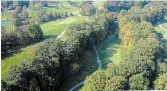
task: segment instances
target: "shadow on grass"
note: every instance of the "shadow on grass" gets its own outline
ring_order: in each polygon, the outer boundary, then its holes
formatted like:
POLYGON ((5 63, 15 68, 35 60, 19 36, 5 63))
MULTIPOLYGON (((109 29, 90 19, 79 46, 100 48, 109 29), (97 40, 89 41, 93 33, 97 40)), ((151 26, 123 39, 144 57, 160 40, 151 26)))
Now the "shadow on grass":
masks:
POLYGON ((13 55, 18 54, 22 52, 20 45, 19 47, 11 48, 13 49, 9 50, 4 54, 1 53, 1 61, 6 58, 8 57, 15 56, 13 55))
POLYGON ((162 43, 167 44, 167 39, 163 39, 162 42, 162 43))
POLYGON ((159 38, 163 38, 163 37, 162 33, 155 32, 159 38))
POLYGON ((117 50, 119 46, 120 42, 118 38, 116 36, 110 35, 111 36, 107 36, 109 37, 103 41, 98 47, 97 45, 97 50, 99 54, 101 62, 102 62, 103 67, 101 68, 105 68, 106 67, 108 63, 112 62, 113 61, 108 59, 113 56, 113 55, 117 53, 117 50))
POLYGON ((153 26, 158 26, 160 24, 167 23, 167 19, 158 19, 160 20, 156 20, 153 24, 153 26))
POLYGON ((53 38, 57 38, 57 35, 45 35, 44 37, 44 41, 46 39, 53 38))

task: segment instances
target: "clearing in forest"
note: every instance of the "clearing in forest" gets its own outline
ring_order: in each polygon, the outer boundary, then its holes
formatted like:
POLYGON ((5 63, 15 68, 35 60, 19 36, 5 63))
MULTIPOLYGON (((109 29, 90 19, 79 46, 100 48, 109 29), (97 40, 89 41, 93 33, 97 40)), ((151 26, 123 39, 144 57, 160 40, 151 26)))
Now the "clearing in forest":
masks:
POLYGON ((123 58, 125 54, 126 54, 124 48, 123 49, 123 45, 120 44, 118 38, 112 35, 111 35, 101 43, 99 44, 101 45, 97 46, 97 50, 99 54, 100 58, 101 61, 103 66, 101 67, 105 68, 107 65, 107 64, 112 62, 117 65, 118 65, 123 58))

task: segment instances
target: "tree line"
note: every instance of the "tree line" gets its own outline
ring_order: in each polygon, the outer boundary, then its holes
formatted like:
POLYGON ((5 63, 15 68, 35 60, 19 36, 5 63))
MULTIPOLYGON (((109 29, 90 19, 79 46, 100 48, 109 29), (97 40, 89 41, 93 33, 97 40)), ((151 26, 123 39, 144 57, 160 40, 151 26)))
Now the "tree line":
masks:
MULTIPOLYGON (((64 18, 71 16, 75 16, 74 15, 71 11, 70 13, 68 12, 63 12, 59 11, 53 12, 49 12, 45 11, 47 10, 47 8, 43 8, 43 5, 40 3, 32 5, 31 6, 30 8, 31 10, 36 12, 35 15, 37 16, 33 17, 32 18, 36 19, 33 21, 37 21, 39 24, 49 22, 50 21, 59 19, 64 18)), ((56 7, 55 8, 56 10, 56 7)))
POLYGON ((112 28, 115 24, 113 22, 112 18, 106 18, 106 13, 105 13, 101 16, 97 17, 94 21, 90 22, 85 22, 81 23, 69 28, 65 34, 68 39, 66 40, 57 39, 53 38, 54 39, 48 39, 41 44, 43 45, 39 45, 33 53, 32 57, 25 58, 25 59, 20 66, 16 66, 12 67, 6 80, 2 81, 2 88, 5 90, 35 90, 39 90, 44 91, 49 90, 59 90, 64 82, 67 78, 76 74, 82 69, 84 60, 83 55, 85 55, 86 51, 92 49, 94 44, 97 44, 105 38, 106 38, 108 34, 112 32, 112 28))
POLYGON ((152 26, 151 22, 155 22, 157 19, 161 18, 164 13, 165 9, 165 7, 156 7, 159 6, 166 6, 166 2, 162 2, 156 3, 157 2, 153 2, 148 6, 149 8, 146 12, 145 7, 134 6, 130 9, 127 11, 121 11, 118 17, 119 38, 120 38, 122 43, 123 43, 127 53, 126 57, 121 62, 118 66, 112 63, 108 64, 107 69, 105 70, 99 70, 95 72, 91 75, 87 77, 84 83, 84 87, 86 91, 93 91, 114 90, 146 90, 151 89, 164 90, 167 88, 165 84, 167 79, 165 78, 167 70, 166 69, 166 63, 165 59, 162 58, 162 62, 159 66, 157 63, 158 58, 162 56, 160 53, 161 53, 160 40, 155 33, 154 27, 152 26), (154 9, 154 13, 152 16, 151 14, 153 9, 154 9), (146 17, 145 18, 141 18, 141 14, 146 17), (157 16, 153 18, 153 16, 157 16), (145 11, 145 13, 142 12, 145 11))
POLYGON ((14 10, 12 15, 13 19, 12 23, 13 23, 15 27, 14 29, 10 29, 3 27, 2 30, 2 44, 1 42, 2 50, 2 57, 6 57, 12 50, 12 48, 19 46, 21 46, 33 43, 38 42, 43 38, 43 32, 39 24, 53 20, 54 20, 71 16, 73 16, 73 14, 72 13, 68 14, 67 12, 63 13, 57 12, 52 13, 52 12, 47 13, 45 9, 44 10, 42 4, 38 3, 40 4, 31 5, 31 8, 34 8, 35 12, 36 10, 36 15, 34 17, 30 17, 28 10, 26 5, 22 6, 16 6, 15 10, 14 10), (31 19, 32 18, 34 19, 31 19))
POLYGON ((13 48, 18 46, 25 45, 32 43, 34 43, 40 41, 43 37, 43 32, 40 26, 36 24, 32 23, 34 24, 29 24, 26 26, 22 26, 15 28, 17 29, 9 30, 5 28, 0 29, 2 30, 1 35, 1 54, 2 58, 8 55, 13 49, 13 48))

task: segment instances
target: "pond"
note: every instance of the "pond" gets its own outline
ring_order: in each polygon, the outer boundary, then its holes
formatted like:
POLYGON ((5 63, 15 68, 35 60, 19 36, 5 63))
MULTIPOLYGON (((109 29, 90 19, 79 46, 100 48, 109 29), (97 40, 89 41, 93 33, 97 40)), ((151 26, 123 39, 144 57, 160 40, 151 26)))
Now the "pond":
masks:
POLYGON ((11 24, 13 22, 3 21, 1 22, 1 26, 5 26, 11 24))

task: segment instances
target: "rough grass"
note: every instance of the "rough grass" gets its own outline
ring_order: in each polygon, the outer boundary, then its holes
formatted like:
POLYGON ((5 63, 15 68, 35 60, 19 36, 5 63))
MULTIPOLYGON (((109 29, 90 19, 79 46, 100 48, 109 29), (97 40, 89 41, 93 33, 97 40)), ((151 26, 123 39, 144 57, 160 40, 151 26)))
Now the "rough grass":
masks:
POLYGON ((72 16, 74 17, 70 17, 63 19, 59 19, 55 21, 52 21, 47 23, 41 24, 41 27, 43 31, 45 37, 46 36, 52 36, 61 34, 61 32, 70 26, 77 23, 79 21, 83 21, 85 18, 82 16, 72 16))

